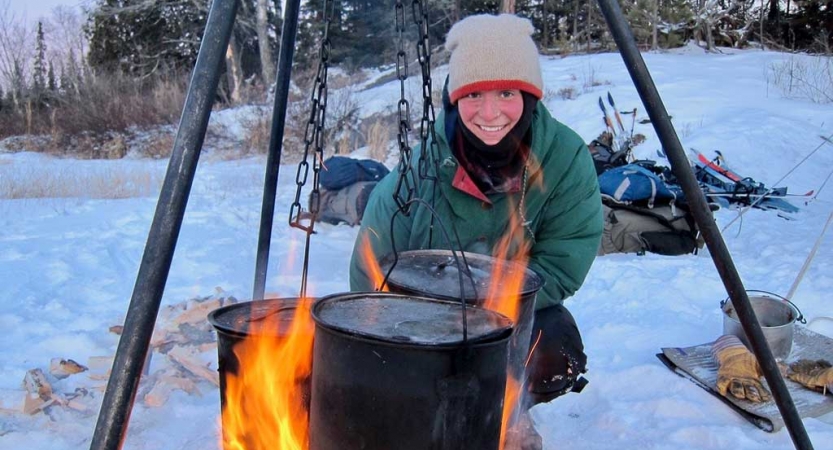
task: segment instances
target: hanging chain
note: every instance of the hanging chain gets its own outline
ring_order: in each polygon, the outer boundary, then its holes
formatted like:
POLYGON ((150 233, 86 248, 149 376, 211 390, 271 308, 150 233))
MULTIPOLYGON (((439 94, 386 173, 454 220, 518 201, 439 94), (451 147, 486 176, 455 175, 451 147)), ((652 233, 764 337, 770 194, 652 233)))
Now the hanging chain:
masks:
POLYGON ((317 71, 310 102, 310 115, 305 130, 303 159, 298 165, 296 176, 296 191, 295 198, 290 208, 289 225, 304 231, 306 235, 300 293, 300 298, 305 298, 309 263, 310 236, 314 233, 314 224, 320 209, 320 189, 319 176, 323 161, 324 151, 324 129, 328 96, 327 83, 327 76, 330 52, 330 42, 328 33, 331 14, 327 14, 327 1, 324 0, 323 13, 323 20, 324 24, 317 71), (308 179, 310 166, 309 159, 312 148, 312 158, 313 180, 309 203, 309 214, 302 214, 301 198, 303 189, 308 179))
MULTIPOLYGON (((399 175, 394 193, 394 199, 402 213, 407 216, 410 208, 409 202, 414 198, 415 184, 413 168, 411 166, 412 149, 409 143, 409 134, 411 130, 410 115, 410 104, 405 95, 408 66, 407 54, 405 50, 405 6, 402 0, 395 2, 395 15, 397 38, 396 72, 400 83, 400 98, 398 102, 398 141, 400 153, 400 159, 398 167, 399 175)), ((437 157, 439 150, 434 127, 436 117, 433 104, 430 65, 429 24, 427 11, 421 0, 412 0, 411 5, 413 19, 418 28, 419 36, 416 47, 417 51, 417 59, 421 67, 423 108, 420 124, 420 143, 422 149, 418 163, 418 174, 421 179, 436 179, 429 170, 431 164, 437 165, 437 157)))
POLYGON ((437 164, 439 152, 438 142, 436 138, 435 123, 436 119, 432 93, 433 93, 430 63, 429 25, 428 14, 421 0, 413 0, 412 9, 414 21, 419 31, 419 38, 416 46, 418 61, 421 67, 422 78, 423 112, 420 124, 420 140, 422 150, 419 161, 419 172, 420 178, 427 179, 437 178, 429 176, 429 163, 437 164))
MULTIPOLYGON (((436 117, 433 102, 433 94, 430 59, 431 53, 429 38, 429 24, 428 13, 421 0, 412 0, 412 10, 414 21, 418 28, 419 38, 416 46, 417 50, 417 58, 421 68, 422 78, 423 112, 420 124, 420 135, 421 151, 418 170, 420 178, 433 181, 432 187, 431 205, 434 209, 437 196, 438 185, 436 181, 437 177, 429 175, 430 163, 434 166, 434 174, 438 174, 439 145, 436 138, 435 127, 436 117)), ((435 216, 431 215, 428 239, 429 247, 433 247, 433 236, 435 216)))
POLYGON ((395 4, 395 28, 397 35, 396 71, 400 84, 400 98, 397 105, 398 113, 398 142, 400 153, 400 158, 398 168, 399 174, 393 197, 400 211, 407 217, 410 212, 410 202, 414 196, 414 187, 415 183, 411 166, 411 148, 408 142, 408 135, 411 129, 410 120, 410 104, 405 97, 408 63, 405 48, 405 8, 402 0, 397 0, 395 4))

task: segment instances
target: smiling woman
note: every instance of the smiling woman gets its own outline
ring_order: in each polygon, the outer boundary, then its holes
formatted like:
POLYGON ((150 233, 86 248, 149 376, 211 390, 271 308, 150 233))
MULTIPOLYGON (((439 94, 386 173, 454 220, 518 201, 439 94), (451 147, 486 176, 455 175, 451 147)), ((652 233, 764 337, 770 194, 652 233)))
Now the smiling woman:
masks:
MULTIPOLYGON (((583 389, 586 358, 581 337, 573 317, 561 303, 581 286, 595 256, 602 230, 601 202, 596 174, 588 149, 577 134, 553 118, 542 102, 543 84, 538 51, 531 37, 534 28, 529 20, 512 15, 474 15, 457 22, 448 33, 446 47, 451 53, 442 114, 437 117, 436 141, 425 144, 436 150, 437 164, 427 166, 426 173, 414 174, 416 196, 432 205, 432 209, 416 207, 408 215, 397 214, 396 193, 400 172, 395 170, 376 186, 366 207, 351 264, 351 290, 368 292, 379 288, 371 276, 373 258, 367 258, 367 244, 376 260, 414 250, 456 250, 509 260, 530 269, 546 281, 536 297, 534 317, 516 322, 517 327, 531 326, 531 353, 525 373, 515 374, 506 397, 518 395, 519 385, 528 390, 520 393, 523 408, 583 389), (451 243, 438 237, 437 223, 456 239, 451 243)), ((520 420, 507 431, 506 436, 519 435, 514 432, 525 421, 520 420)), ((420 160, 422 149, 418 149, 412 160, 420 160)), ((518 403, 506 400, 510 408, 518 403)))
POLYGON ((513 129, 520 119, 524 109, 524 104, 520 89, 515 89, 509 90, 494 90, 473 92, 461 98, 458 102, 460 117, 464 125, 478 138, 488 145, 496 145, 513 129))

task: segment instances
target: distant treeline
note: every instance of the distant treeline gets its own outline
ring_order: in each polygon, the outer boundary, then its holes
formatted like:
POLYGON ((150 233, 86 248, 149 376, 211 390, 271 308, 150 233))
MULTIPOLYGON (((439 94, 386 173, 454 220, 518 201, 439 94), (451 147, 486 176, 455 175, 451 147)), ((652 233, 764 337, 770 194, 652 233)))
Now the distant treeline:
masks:
MULTIPOLYGON (((83 131, 102 132, 123 127, 168 123, 178 117, 178 106, 170 100, 182 98, 182 93, 171 95, 172 90, 185 89, 198 52, 210 6, 210 0, 97 0, 76 22, 79 45, 47 50, 49 30, 57 30, 56 23, 39 23, 36 31, 28 32, 0 10, 0 60, 0 138, 18 134, 73 134, 83 131), (73 117, 72 124, 60 124, 77 102, 92 103, 85 119, 73 117), (124 107, 124 101, 140 102, 141 110, 124 107)), ((530 19, 536 28, 534 38, 544 54, 558 54, 614 50, 615 46, 595 0, 330 0, 302 2, 293 75, 300 80, 309 80, 318 64, 325 3, 329 20, 329 63, 349 71, 393 65, 397 58, 397 4, 404 12, 409 58, 415 58, 414 43, 418 34, 413 15, 427 10, 429 41, 436 52, 452 24, 470 14, 512 12, 530 19)), ((621 4, 640 47, 646 50, 678 47, 693 39, 708 50, 721 46, 744 47, 753 42, 772 48, 829 54, 833 41, 833 0, 626 0, 621 4)), ((272 0, 241 0, 233 35, 227 51, 218 102, 228 104, 262 100, 275 78, 275 63, 282 26, 280 2, 272 0)))

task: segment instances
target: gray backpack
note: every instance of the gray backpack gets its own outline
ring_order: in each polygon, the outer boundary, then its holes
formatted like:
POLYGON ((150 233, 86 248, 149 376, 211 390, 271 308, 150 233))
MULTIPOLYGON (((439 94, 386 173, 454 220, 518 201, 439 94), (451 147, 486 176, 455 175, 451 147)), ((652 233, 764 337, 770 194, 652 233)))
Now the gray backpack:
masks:
POLYGON ((351 226, 359 224, 371 193, 377 182, 375 181, 364 181, 354 183, 337 190, 320 189, 320 203, 317 221, 333 224, 346 223, 351 226))
POLYGON ((705 244, 690 213, 683 208, 669 205, 660 205, 649 208, 606 201, 603 205, 604 215, 604 228, 601 243, 597 254, 602 255, 614 253, 633 253, 642 254, 649 252, 664 255, 679 255, 695 253, 705 244))

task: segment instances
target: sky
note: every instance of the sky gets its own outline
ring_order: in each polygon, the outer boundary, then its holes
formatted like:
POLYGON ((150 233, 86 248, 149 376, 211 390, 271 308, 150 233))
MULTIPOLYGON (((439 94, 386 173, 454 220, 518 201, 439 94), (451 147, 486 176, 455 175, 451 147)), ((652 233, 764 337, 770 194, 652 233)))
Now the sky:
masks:
MULTIPOLYGON (((81 6, 92 2, 94 0, 33 0, 29 1, 21 0, 0 0, 0 5, 7 3, 10 11, 20 18, 29 21, 36 21, 41 17, 47 17, 51 15, 51 11, 57 6, 76 7, 80 8, 81 6)), ((285 5, 285 0, 281 0, 281 5, 285 5)))
MULTIPOLYGON (((15 187, 64 186, 32 198, 0 198, 0 386, 0 448, 67 450, 89 448, 105 383, 103 376, 119 342, 109 328, 123 323, 157 201, 158 190, 136 188, 130 197, 112 199, 96 194, 97 179, 162 180, 167 162, 130 156, 118 161, 81 161, 25 152, 11 153, 0 144, 0 193, 15 187), (29 369, 48 371, 52 358, 74 359, 90 369, 63 379, 49 378, 56 393, 79 393, 74 408, 55 406, 31 416, 19 411, 25 394, 20 384, 29 369)), ((661 348, 706 345, 723 333, 720 301, 728 297, 707 248, 694 255, 675 256, 614 254, 597 258, 582 288, 565 303, 577 320, 588 356, 588 385, 581 394, 570 394, 530 411, 546 449, 793 449, 787 429, 765 433, 692 382, 669 371, 655 356, 661 348)), ((643 55, 683 146, 713 156, 718 149, 733 169, 770 187, 785 186, 794 194, 815 190, 812 201, 792 200, 801 211, 788 215, 753 208, 737 220, 740 211, 724 208, 714 214, 745 288, 784 295, 800 280, 792 300, 807 319, 806 329, 833 338, 833 236, 820 234, 833 208, 833 189, 826 184, 833 162, 833 148, 819 137, 833 135, 833 107, 787 96, 773 83, 773 68, 788 61, 806 67, 826 61, 810 57, 750 49, 707 54, 695 46, 643 55), (802 278, 798 277, 814 246, 817 250, 802 278)), ((227 159, 210 146, 203 150, 164 293, 158 329, 170 324, 167 310, 196 300, 251 298, 265 158, 227 159)), ((132 413, 123 449, 129 450, 219 448, 219 391, 211 382, 199 377, 191 391, 173 390, 167 400, 156 405, 145 396, 156 379, 176 366, 170 356, 155 351, 132 413)), ((597 100, 611 92, 620 111, 636 109, 640 120, 646 113, 618 53, 541 58, 546 93, 544 101, 555 116, 589 142, 604 130, 597 100), (573 100, 556 94, 573 90, 573 100)), ((299 288, 304 235, 285 226, 295 191, 295 165, 283 165, 280 174, 266 288, 268 297, 296 297, 299 288)), ((311 240, 309 292, 316 297, 348 290, 347 266, 358 228, 320 224, 311 240)), ((400 87, 395 83, 352 93, 364 116, 395 106, 400 87)), ((833 441, 833 413, 802 421, 817 450, 833 441)), ((635 156, 667 164, 656 152, 660 145, 651 126, 637 121, 634 132, 646 135, 635 156)), ((239 134, 252 107, 213 112, 212 123, 239 134)), ((198 358, 210 372, 218 367, 214 347, 203 347, 198 358)), ((433 74, 443 80, 448 69, 439 67, 433 74)), ((358 149, 353 156, 364 157, 368 149, 358 149)))
POLYGON ((49 17, 54 8, 60 6, 79 8, 89 0, 34 0, 30 1, 20 0, 2 0, 3 3, 7 3, 11 12, 17 17, 28 22, 35 22, 42 17, 49 17))

